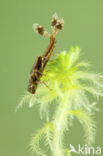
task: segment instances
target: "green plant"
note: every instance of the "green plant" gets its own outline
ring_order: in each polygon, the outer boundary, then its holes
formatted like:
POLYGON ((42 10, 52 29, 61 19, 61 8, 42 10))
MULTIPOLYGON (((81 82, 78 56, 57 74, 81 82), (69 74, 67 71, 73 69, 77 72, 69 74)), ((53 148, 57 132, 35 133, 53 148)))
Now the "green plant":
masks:
POLYGON ((70 156, 69 149, 64 146, 64 141, 63 139, 66 131, 68 131, 74 116, 79 120, 83 127, 84 131, 84 135, 86 144, 90 145, 94 143, 95 139, 96 125, 93 119, 94 113, 97 109, 96 107, 96 103, 89 100, 89 94, 93 95, 97 100, 99 96, 103 96, 103 76, 100 74, 95 74, 89 70, 91 64, 79 60, 81 53, 79 47, 72 47, 69 52, 63 51, 55 56, 52 61, 48 62, 47 66, 44 71, 41 81, 45 82, 48 86, 47 88, 44 84, 40 84, 35 95, 28 93, 23 97, 19 106, 22 106, 26 102, 28 102, 30 108, 31 107, 36 104, 39 104, 40 108, 40 115, 41 119, 46 118, 46 120, 42 128, 37 131, 32 138, 30 145, 33 152, 38 156, 47 156, 46 152, 42 148, 41 143, 43 138, 45 144, 43 145, 49 147, 52 156, 70 156), (55 105, 55 111, 52 112, 50 108, 51 105, 55 105))

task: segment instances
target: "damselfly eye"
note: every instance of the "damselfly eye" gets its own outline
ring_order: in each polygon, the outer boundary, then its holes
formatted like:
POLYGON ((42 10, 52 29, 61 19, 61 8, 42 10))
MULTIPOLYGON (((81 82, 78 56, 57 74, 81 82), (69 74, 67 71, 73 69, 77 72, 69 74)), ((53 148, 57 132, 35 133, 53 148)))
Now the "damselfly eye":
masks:
POLYGON ((28 86, 28 90, 31 94, 35 94, 35 90, 36 90, 34 85, 30 83, 28 86))

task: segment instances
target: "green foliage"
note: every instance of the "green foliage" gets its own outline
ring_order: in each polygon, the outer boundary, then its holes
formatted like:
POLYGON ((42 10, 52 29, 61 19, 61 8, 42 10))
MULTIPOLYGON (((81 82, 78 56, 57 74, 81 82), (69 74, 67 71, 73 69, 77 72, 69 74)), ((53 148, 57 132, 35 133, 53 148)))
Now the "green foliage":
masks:
POLYGON ((70 51, 69 52, 63 51, 59 54, 51 61, 48 63, 46 68, 41 79, 41 81, 45 82, 48 87, 47 88, 44 84, 40 84, 35 95, 26 94, 23 98, 19 106, 23 106, 22 105, 25 101, 29 103, 29 107, 32 107, 33 105, 38 103, 40 107, 40 115, 42 120, 44 114, 45 117, 46 115, 46 120, 47 122, 42 128, 38 130, 32 138, 31 144, 31 148, 37 155, 38 156, 46 156, 46 154, 40 146, 40 142, 43 137, 45 138, 45 145, 49 147, 53 156, 66 156, 66 155, 70 156, 69 150, 65 150, 65 149, 69 148, 64 146, 64 141, 63 139, 66 131, 68 131, 69 127, 71 124, 74 118, 72 117, 74 116, 79 120, 83 127, 84 131, 84 138, 87 145, 94 144, 96 129, 95 123, 93 119, 94 114, 93 113, 97 110, 95 101, 90 101, 88 96, 91 95, 98 98, 98 97, 103 96, 103 76, 100 74, 96 74, 92 72, 89 70, 90 66, 91 65, 83 61, 80 61, 79 59, 81 55, 79 47, 72 47, 70 51), (55 104, 55 110, 53 116, 51 116, 51 111, 49 106, 53 104, 55 104))
POLYGON ((80 109, 76 109, 76 110, 69 111, 69 115, 70 114, 76 117, 77 117, 78 121, 79 120, 83 127, 85 133, 84 138, 85 136, 84 140, 85 138, 85 143, 89 145, 93 144, 94 142, 96 132, 96 128, 95 121, 94 121, 91 113, 85 111, 80 109))
POLYGON ((52 150, 52 139, 54 135, 54 129, 53 125, 49 122, 47 122, 42 128, 38 130, 32 138, 31 142, 30 143, 30 147, 31 149, 36 155, 41 156, 46 156, 45 152, 44 152, 40 146, 40 144, 43 140, 43 144, 45 141, 45 145, 48 146, 49 144, 49 146, 52 150))

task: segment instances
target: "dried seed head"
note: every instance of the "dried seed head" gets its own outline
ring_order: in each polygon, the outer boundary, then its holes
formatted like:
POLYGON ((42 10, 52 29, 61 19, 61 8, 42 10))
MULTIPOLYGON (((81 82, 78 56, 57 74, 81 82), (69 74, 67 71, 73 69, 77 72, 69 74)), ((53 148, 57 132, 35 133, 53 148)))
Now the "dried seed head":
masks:
POLYGON ((44 29, 41 25, 37 24, 33 24, 33 28, 35 32, 40 33, 38 34, 43 35, 44 33, 44 29))
POLYGON ((57 24, 58 18, 57 14, 55 13, 52 18, 51 25, 53 27, 57 24))

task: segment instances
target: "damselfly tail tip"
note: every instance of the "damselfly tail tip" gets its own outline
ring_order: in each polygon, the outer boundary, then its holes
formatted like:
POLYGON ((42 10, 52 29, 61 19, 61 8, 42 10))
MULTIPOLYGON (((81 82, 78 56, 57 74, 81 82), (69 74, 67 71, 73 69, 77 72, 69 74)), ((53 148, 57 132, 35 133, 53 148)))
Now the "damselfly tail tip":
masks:
POLYGON ((33 30, 41 35, 45 34, 44 33, 44 29, 43 26, 42 26, 38 24, 33 24, 33 30))
POLYGON ((58 20, 58 21, 56 25, 56 28, 60 30, 61 30, 64 25, 64 21, 65 20, 62 19, 58 20))
POLYGON ((55 14, 52 16, 51 26, 54 27, 59 24, 61 24, 63 27, 64 23, 64 20, 63 19, 59 19, 59 16, 58 18, 57 13, 53 13, 55 14))
POLYGON ((55 38, 58 33, 60 29, 61 30, 64 25, 64 20, 63 19, 59 19, 56 13, 55 13, 52 18, 51 27, 52 25, 52 33, 55 38))
POLYGON ((57 24, 58 18, 57 14, 55 13, 52 17, 51 26, 53 27, 57 24))
POLYGON ((56 12, 55 12, 52 17, 53 18, 58 19, 58 16, 56 12))
POLYGON ((33 24, 33 29, 36 33, 37 32, 37 28, 39 24, 33 24))
POLYGON ((44 29, 44 27, 38 24, 33 24, 33 30, 37 33, 48 38, 50 38, 50 34, 44 29))

